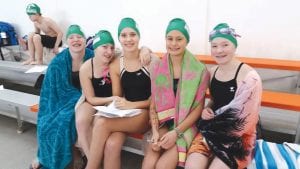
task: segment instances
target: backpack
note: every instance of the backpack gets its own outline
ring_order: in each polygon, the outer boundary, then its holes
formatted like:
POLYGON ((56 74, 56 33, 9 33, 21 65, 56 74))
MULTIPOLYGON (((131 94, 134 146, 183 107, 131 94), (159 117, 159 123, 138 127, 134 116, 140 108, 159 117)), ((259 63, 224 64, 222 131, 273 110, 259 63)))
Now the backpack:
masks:
POLYGON ((92 50, 94 50, 93 47, 93 36, 89 36, 86 41, 86 48, 88 48, 92 50))
POLYGON ((0 21, 0 42, 1 46, 5 46, 18 45, 18 42, 17 35, 14 28, 11 24, 4 22, 0 21))

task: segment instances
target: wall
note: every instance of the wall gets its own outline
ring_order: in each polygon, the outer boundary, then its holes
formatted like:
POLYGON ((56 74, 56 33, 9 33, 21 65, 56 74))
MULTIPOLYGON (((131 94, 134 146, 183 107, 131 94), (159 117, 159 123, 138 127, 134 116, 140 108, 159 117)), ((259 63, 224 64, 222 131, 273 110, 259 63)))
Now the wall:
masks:
POLYGON ((239 39, 238 55, 252 57, 262 57, 277 58, 300 59, 299 40, 300 42, 300 13, 298 9, 300 2, 299 0, 236 0, 189 0, 185 1, 179 0, 153 0, 149 1, 137 0, 111 0, 107 1, 95 0, 77 1, 79 0, 43 0, 39 1, 19 0, 1 0, 6 2, 1 4, 0 15, 0 20, 12 23, 16 28, 19 35, 24 35, 33 30, 32 24, 25 12, 26 5, 34 1, 40 6, 43 15, 51 18, 58 22, 61 27, 65 31, 69 24, 75 23, 82 26, 87 35, 92 35, 100 29, 106 29, 110 30, 116 40, 117 27, 120 20, 124 17, 133 17, 137 22, 139 26, 141 34, 141 45, 147 45, 155 51, 165 52, 165 47, 164 34, 168 21, 175 17, 181 17, 186 20, 190 28, 191 40, 188 47, 193 53, 200 54, 209 54, 208 32, 217 24, 221 22, 226 22, 234 28, 243 37, 239 39))

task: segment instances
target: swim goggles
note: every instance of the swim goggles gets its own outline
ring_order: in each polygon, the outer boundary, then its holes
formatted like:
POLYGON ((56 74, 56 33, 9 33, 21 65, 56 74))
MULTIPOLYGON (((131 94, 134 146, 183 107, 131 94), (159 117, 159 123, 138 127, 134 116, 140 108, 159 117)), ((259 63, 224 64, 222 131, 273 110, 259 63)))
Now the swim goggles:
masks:
POLYGON ((214 36, 219 33, 222 34, 228 35, 232 35, 234 37, 242 37, 236 33, 234 32, 236 31, 232 28, 222 28, 220 29, 211 31, 209 34, 209 41, 211 41, 214 36))

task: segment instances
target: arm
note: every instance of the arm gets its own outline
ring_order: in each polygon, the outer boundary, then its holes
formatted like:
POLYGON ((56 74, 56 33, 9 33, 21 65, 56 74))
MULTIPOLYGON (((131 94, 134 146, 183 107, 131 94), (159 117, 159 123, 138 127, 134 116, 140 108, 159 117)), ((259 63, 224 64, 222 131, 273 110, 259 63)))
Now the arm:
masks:
POLYGON ((204 105, 205 97, 205 93, 207 89, 209 81, 209 75, 207 71, 205 69, 202 76, 202 78, 201 83, 197 91, 196 98, 196 100, 199 100, 199 104, 194 108, 180 124, 177 125, 175 129, 170 131, 164 135, 161 139, 161 147, 167 149, 171 147, 175 144, 178 137, 180 133, 183 133, 194 124, 195 124, 198 119, 200 118, 204 105))
POLYGON ((121 86, 120 75, 120 67, 119 65, 120 61, 118 57, 116 60, 115 58, 111 64, 110 64, 109 68, 112 84, 112 92, 113 96, 120 96, 120 98, 123 94, 121 86))
POLYGON ((262 83, 260 78, 256 71, 252 71, 248 73, 244 79, 242 85, 238 86, 238 90, 236 95, 233 101, 228 105, 230 105, 234 108, 236 108, 240 109, 241 113, 239 117, 241 118, 245 118, 246 123, 243 130, 239 133, 237 134, 240 135, 256 128, 256 125, 258 121, 258 116, 260 109, 261 101, 262 87, 262 83))
POLYGON ((213 104, 213 101, 210 95, 210 99, 209 101, 205 107, 205 109, 204 107, 201 114, 201 118, 205 120, 209 120, 213 118, 214 118, 215 115, 214 114, 213 110, 211 108, 213 104))
POLYGON ((156 110, 155 109, 155 104, 153 99, 151 99, 150 107, 149 112, 151 125, 152 131, 152 137, 150 141, 151 141, 152 145, 152 149, 155 151, 159 151, 160 149, 159 144, 158 146, 159 138, 159 122, 156 110))
MULTIPOLYGON (((183 132, 189 128, 200 118, 202 110, 203 110, 203 104, 202 104, 200 105, 199 105, 189 114, 185 120, 176 127, 179 131, 179 132, 183 132)), ((172 131, 174 131, 173 129, 172 131)))
POLYGON ((182 133, 198 120, 201 115, 202 107, 203 109, 202 105, 199 105, 191 112, 190 113, 185 120, 181 123, 174 129, 168 132, 161 137, 159 145, 160 146, 165 149, 168 149, 175 145, 176 141, 179 136, 179 133, 182 133))
POLYGON ((122 109, 148 109, 150 104, 150 98, 146 100, 142 101, 136 101, 134 102, 126 100, 123 96, 122 98, 117 98, 115 103, 117 108, 122 109))
POLYGON ((114 97, 96 97, 95 94, 93 86, 91 80, 92 77, 91 72, 91 59, 90 59, 87 61, 81 66, 79 74, 80 78, 80 82, 82 87, 83 94, 85 95, 87 102, 88 102, 92 105, 96 106, 97 105, 104 105, 109 103, 112 102, 114 97))
POLYGON ((40 34, 41 33, 41 29, 37 27, 35 23, 34 24, 34 29, 35 29, 34 33, 40 34))
POLYGON ((151 101, 149 111, 150 119, 152 130, 153 133, 157 132, 158 133, 159 126, 159 122, 156 110, 155 111, 155 106, 154 101, 152 98, 151 101))
POLYGON ((50 19, 49 20, 49 25, 51 29, 55 32, 56 32, 57 36, 54 48, 53 49, 53 50, 56 55, 59 51, 58 49, 61 42, 62 41, 63 33, 57 23, 50 19))
POLYGON ((139 54, 140 62, 141 62, 143 66, 145 66, 149 65, 150 61, 151 63, 151 59, 152 55, 151 57, 152 52, 151 49, 147 48, 149 47, 143 46, 140 48, 139 54))
MULTIPOLYGON (((210 108, 212 107, 214 103, 211 95, 208 96, 210 97, 208 102, 204 108, 203 109, 201 114, 201 118, 205 120, 208 120, 214 118, 214 113, 212 109, 210 108)), ((210 78, 209 83, 210 84, 213 73, 215 71, 216 67, 214 67, 210 69, 209 74, 210 78)), ((210 86, 209 84, 208 86, 210 86)))
POLYGON ((158 59, 159 60, 160 60, 159 56, 157 56, 154 52, 153 54, 152 50, 145 46, 142 46, 140 49, 140 55, 139 53, 140 60, 143 66, 151 67, 151 64, 153 64, 153 62, 156 63, 158 59))
POLYGON ((197 92, 196 99, 198 98, 199 102, 199 105, 193 109, 185 119, 176 127, 178 131, 176 132, 183 132, 189 128, 194 124, 196 123, 196 122, 200 117, 202 113, 204 105, 205 98, 205 94, 208 87, 210 76, 207 70, 204 70, 202 77, 201 83, 199 87, 197 92))

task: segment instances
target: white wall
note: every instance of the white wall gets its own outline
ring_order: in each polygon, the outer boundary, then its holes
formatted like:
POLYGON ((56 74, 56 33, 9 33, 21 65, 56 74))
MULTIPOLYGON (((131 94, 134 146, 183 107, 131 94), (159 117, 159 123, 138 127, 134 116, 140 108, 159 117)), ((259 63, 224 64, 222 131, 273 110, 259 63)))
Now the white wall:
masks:
POLYGON ((40 6, 42 14, 55 20, 65 31, 69 24, 75 23, 82 26, 87 35, 92 35, 101 29, 109 29, 117 42, 117 27, 120 20, 124 17, 133 17, 137 22, 139 26, 141 34, 141 45, 147 45, 155 51, 165 52, 165 30, 169 20, 175 17, 183 17, 187 22, 190 29, 191 40, 188 47, 193 53, 200 54, 209 54, 208 32, 217 24, 221 22, 226 22, 231 26, 236 29, 237 33, 241 34, 242 38, 238 39, 239 44, 238 51, 238 55, 252 57, 262 57, 277 58, 300 59, 300 19, 299 0, 212 0, 153 0, 149 1, 139 0, 88 0, 84 1, 74 0, 43 0, 39 1, 19 0, 2 0, 0 11, 0 20, 12 23, 16 28, 19 35, 24 35, 33 30, 33 26, 25 12, 26 5, 34 1, 40 6))

